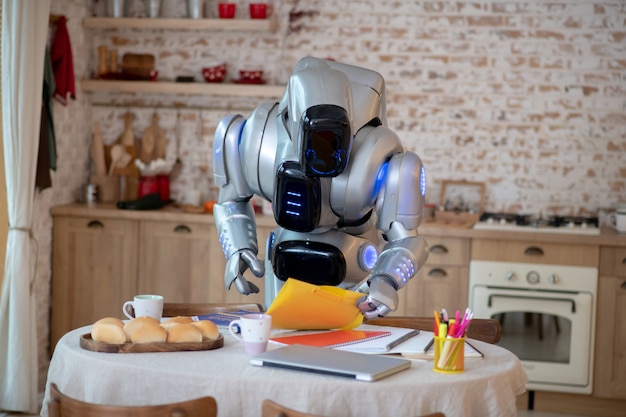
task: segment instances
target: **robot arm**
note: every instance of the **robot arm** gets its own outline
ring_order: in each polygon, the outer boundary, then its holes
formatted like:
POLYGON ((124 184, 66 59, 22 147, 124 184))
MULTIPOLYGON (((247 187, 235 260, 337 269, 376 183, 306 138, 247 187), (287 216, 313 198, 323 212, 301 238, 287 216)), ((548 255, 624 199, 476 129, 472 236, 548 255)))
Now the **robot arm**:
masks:
POLYGON ((386 177, 377 202, 378 229, 383 231, 387 241, 367 281, 368 295, 360 299, 357 305, 366 318, 382 317, 397 309, 398 301, 397 291, 404 287, 409 280, 414 277, 428 257, 428 246, 425 239, 417 235, 417 230, 422 218, 425 190, 424 184, 425 180, 423 166, 418 156, 410 152, 396 155, 390 160, 386 177))
POLYGON ((254 212, 250 199, 252 194, 245 178, 239 156, 239 137, 245 123, 241 116, 235 115, 223 119, 216 130, 214 148, 214 172, 216 183, 220 188, 219 201, 214 207, 214 214, 220 242, 227 260, 224 279, 226 288, 230 289, 233 283, 240 293, 246 295, 259 292, 259 288, 254 284, 246 280, 243 274, 249 268, 255 276, 260 277, 264 276, 264 263, 257 258, 258 250, 254 212))

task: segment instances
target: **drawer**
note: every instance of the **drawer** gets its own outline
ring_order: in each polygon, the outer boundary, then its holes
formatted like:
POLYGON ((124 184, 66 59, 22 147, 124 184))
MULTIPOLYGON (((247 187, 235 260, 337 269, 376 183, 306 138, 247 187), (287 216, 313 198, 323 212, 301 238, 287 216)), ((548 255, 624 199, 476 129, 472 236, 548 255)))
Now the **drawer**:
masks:
POLYGON ((426 262, 426 265, 451 265, 464 266, 469 264, 469 249, 470 248, 469 239, 449 237, 432 237, 424 236, 429 245, 429 256, 426 262))
POLYGON ((599 246, 585 245, 562 244, 514 241, 476 239, 472 241, 471 250, 471 256, 472 260, 531 263, 542 264, 563 265, 597 267, 599 258, 599 246))
POLYGON ((622 247, 602 247, 600 251, 599 275, 626 277, 626 248, 622 247))

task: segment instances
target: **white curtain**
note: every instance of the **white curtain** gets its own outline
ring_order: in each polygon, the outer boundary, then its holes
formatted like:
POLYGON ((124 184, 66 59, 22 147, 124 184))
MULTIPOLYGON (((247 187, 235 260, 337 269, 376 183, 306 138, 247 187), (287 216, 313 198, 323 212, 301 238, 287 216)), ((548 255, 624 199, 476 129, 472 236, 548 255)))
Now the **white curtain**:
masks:
POLYGON ((50 0, 2 0, 2 126, 8 206, 9 229, 2 291, 0 295, 0 409, 32 413, 38 413, 37 388, 38 373, 35 298, 33 290, 36 260, 36 243, 33 238, 32 227, 33 207, 42 97, 43 67, 49 17, 50 0))

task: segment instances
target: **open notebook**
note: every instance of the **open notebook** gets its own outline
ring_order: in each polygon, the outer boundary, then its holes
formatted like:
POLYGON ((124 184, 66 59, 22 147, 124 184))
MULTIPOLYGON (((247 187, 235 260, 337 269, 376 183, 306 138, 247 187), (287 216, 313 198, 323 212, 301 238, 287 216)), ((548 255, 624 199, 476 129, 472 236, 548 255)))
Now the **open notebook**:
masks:
POLYGON ((346 377, 369 382, 378 380, 407 369, 411 367, 411 362, 406 359, 386 356, 370 355, 327 348, 299 345, 295 344, 282 347, 253 356, 250 360, 251 364, 257 366, 273 367, 311 372, 346 377))
POLYGON ((419 330, 377 326, 369 326, 367 329, 361 328, 346 330, 334 330, 319 332, 299 331, 284 333, 270 338, 270 342, 285 345, 298 344, 310 346, 323 347, 356 352, 377 354, 388 353, 395 347, 415 336, 419 333, 419 330))

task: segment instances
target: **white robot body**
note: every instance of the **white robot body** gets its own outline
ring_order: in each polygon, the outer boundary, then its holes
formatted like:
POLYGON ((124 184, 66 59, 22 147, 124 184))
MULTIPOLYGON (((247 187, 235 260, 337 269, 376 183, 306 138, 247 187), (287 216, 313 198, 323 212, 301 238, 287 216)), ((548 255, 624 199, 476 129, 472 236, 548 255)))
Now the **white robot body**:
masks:
POLYGON ((228 261, 225 273, 225 283, 228 289, 233 283, 242 294, 258 292, 258 288, 242 276, 248 268, 256 277, 265 277, 265 303, 269 306, 287 277, 321 285, 334 285, 363 292, 364 296, 357 304, 366 317, 382 316, 397 308, 397 293, 427 260, 428 243, 416 233, 422 217, 425 178, 422 163, 416 154, 404 151, 398 136, 386 127, 384 81, 378 73, 365 69, 314 58, 303 58, 296 67, 280 102, 261 104, 245 119, 239 115, 225 117, 216 130, 214 149, 214 174, 220 193, 214 212, 221 243, 228 261), (270 234, 264 263, 257 259, 258 250, 254 213, 250 199, 255 194, 271 202, 278 227, 270 234))

